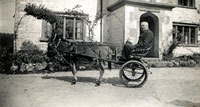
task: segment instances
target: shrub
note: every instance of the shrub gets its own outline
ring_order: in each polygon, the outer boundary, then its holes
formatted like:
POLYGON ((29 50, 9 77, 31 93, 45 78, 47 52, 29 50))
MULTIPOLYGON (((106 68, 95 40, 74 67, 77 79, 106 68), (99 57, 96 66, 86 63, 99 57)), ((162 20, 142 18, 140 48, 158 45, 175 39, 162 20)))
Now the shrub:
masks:
POLYGON ((14 54, 13 57, 13 63, 12 70, 13 72, 11 73, 20 73, 35 72, 40 71, 46 68, 48 59, 47 55, 41 50, 40 50, 38 46, 34 45, 33 43, 29 41, 26 41, 22 43, 22 45, 21 50, 14 54))
MULTIPOLYGON (((69 68, 69 63, 65 57, 67 57, 64 53, 60 53, 58 54, 57 54, 53 56, 49 57, 48 65, 48 69, 51 71, 58 71, 67 70, 65 69, 69 68)), ((50 52, 47 53, 52 54, 50 52)))
POLYGON ((30 63, 41 63, 46 61, 49 59, 45 56, 47 55, 41 51, 37 50, 21 50, 14 55, 14 60, 13 60, 16 65, 19 65, 23 63, 27 64, 30 63))
POLYGON ((180 66, 185 67, 192 67, 196 66, 200 64, 200 54, 195 53, 192 55, 185 55, 177 57, 176 60, 178 60, 180 62, 180 66))

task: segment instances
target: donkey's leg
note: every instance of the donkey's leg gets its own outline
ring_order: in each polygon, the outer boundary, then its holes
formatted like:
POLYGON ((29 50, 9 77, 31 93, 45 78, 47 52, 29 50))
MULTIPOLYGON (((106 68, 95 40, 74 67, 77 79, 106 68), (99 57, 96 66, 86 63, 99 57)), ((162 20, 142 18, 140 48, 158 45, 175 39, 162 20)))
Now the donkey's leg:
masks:
POLYGON ((104 73, 104 69, 102 65, 102 62, 99 62, 97 66, 100 74, 99 77, 100 78, 96 81, 96 85, 94 86, 99 86, 101 84, 103 77, 104 73))
POLYGON ((76 76, 77 72, 76 65, 74 62, 71 62, 70 65, 72 69, 73 79, 71 83, 73 85, 75 85, 77 81, 77 74, 76 76))

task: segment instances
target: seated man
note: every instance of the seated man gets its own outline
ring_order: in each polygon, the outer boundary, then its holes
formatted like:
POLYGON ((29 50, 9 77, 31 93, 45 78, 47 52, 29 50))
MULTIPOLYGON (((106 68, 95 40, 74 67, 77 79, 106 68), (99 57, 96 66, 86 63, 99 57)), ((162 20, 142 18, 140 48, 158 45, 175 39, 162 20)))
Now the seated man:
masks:
POLYGON ((132 40, 130 36, 124 45, 122 52, 122 59, 124 60, 128 59, 132 51, 137 50, 135 51, 142 49, 146 49, 152 47, 153 42, 154 38, 153 33, 150 29, 149 31, 149 26, 148 22, 144 21, 145 22, 141 22, 141 27, 142 33, 139 38, 139 40, 137 44, 133 45, 131 40, 132 40))

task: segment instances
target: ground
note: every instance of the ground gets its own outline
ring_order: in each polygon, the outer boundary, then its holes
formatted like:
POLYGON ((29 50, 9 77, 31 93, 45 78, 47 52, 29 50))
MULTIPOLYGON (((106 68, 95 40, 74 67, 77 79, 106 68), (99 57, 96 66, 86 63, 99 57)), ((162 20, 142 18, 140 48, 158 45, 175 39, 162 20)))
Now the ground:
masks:
POLYGON ((119 73, 119 69, 115 69, 110 71, 106 70, 103 83, 100 87, 95 87, 95 81, 98 77, 98 72, 94 70, 90 71, 81 71, 78 73, 79 79, 77 85, 71 85, 70 81, 72 81, 71 72, 60 72, 48 74, 38 74, 16 75, 8 75, 0 74, 0 107, 200 107, 200 68, 150 68, 153 74, 149 74, 149 78, 142 88, 127 88, 120 84, 119 73))

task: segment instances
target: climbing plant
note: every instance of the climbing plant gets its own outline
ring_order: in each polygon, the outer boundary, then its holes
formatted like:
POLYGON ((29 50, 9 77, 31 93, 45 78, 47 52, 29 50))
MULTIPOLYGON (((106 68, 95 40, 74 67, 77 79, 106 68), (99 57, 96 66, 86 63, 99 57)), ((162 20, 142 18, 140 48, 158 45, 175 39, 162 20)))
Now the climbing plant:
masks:
POLYGON ((165 60, 171 60, 169 59, 173 58, 173 52, 177 47, 178 46, 184 42, 183 35, 179 32, 175 30, 172 30, 172 35, 174 33, 178 33, 177 37, 175 38, 174 39, 170 44, 168 48, 165 50, 164 49, 163 58, 165 60))

